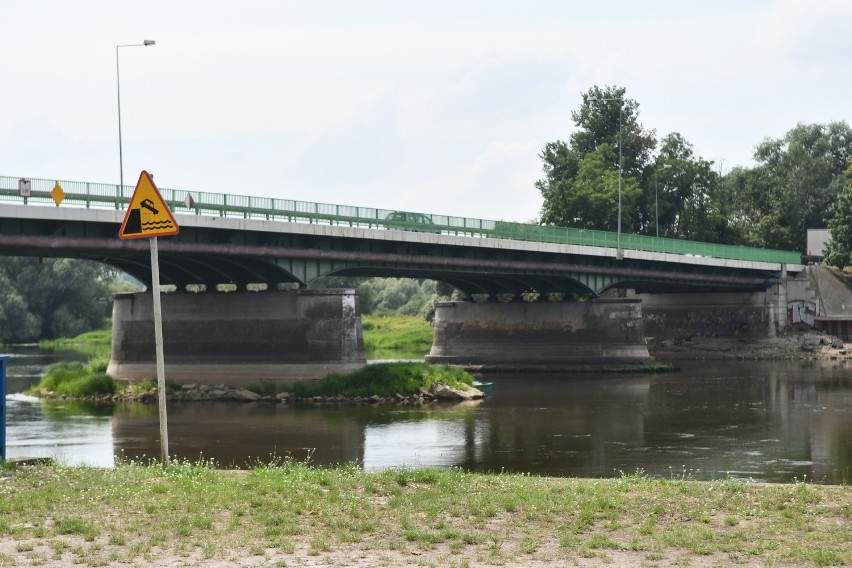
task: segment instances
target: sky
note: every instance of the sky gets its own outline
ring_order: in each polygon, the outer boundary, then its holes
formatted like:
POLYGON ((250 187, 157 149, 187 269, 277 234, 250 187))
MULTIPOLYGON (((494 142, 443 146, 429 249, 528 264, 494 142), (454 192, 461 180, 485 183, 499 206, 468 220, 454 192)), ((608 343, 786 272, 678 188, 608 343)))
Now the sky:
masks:
POLYGON ((122 1, 0 0, 0 176, 119 183, 118 89, 116 53, 119 59, 124 184, 134 185, 142 169, 154 173, 158 187, 271 197, 511 221, 536 220, 543 200, 533 184, 542 177, 540 153, 547 142, 570 137, 583 92, 596 85, 626 87, 626 96, 639 102, 639 121, 660 138, 677 131, 720 171, 752 166, 754 147, 766 138, 781 138, 798 123, 852 122, 852 3, 848 0, 599 0, 593 1, 409 0, 171 0, 122 1), (153 38, 154 46, 115 48, 153 38))

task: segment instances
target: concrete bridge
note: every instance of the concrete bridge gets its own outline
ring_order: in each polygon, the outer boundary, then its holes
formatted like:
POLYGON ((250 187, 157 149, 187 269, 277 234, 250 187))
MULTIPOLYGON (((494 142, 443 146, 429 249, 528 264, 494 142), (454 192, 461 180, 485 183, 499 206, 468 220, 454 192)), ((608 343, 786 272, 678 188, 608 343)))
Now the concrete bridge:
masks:
MULTIPOLYGON (((159 241, 161 283, 174 285, 178 292, 207 291, 203 294, 172 293, 164 298, 167 372, 172 379, 196 376, 203 367, 211 380, 273 378, 282 374, 306 379, 364 364, 357 297, 350 291, 323 292, 303 290, 319 277, 331 275, 428 278, 449 283, 468 295, 502 301, 439 305, 432 359, 437 361, 521 364, 528 360, 540 363, 636 362, 647 359, 642 324, 642 297, 678 295, 682 312, 684 294, 721 294, 755 306, 761 313, 744 324, 765 331, 782 328, 785 305, 779 287, 785 273, 802 270, 799 253, 622 235, 623 251, 617 250, 615 233, 306 202, 196 192, 191 207, 185 206, 187 191, 160 189, 181 227, 180 234, 159 241), (568 302, 505 302, 530 292, 568 302), (237 287, 239 293, 212 294, 222 283, 237 287), (518 343, 519 335, 529 339, 525 347, 518 343), (265 294, 245 292, 265 288, 265 294)), ((25 200, 18 194, 18 178, 0 177, 0 253, 7 255, 83 258, 108 263, 150 285, 149 246, 144 240, 122 241, 116 236, 133 188, 102 184, 31 179, 32 195, 25 200), (58 207, 52 194, 60 186, 65 197, 58 207)), ((113 373, 137 379, 152 375, 153 343, 147 349, 150 294, 117 297, 114 310, 113 373)))

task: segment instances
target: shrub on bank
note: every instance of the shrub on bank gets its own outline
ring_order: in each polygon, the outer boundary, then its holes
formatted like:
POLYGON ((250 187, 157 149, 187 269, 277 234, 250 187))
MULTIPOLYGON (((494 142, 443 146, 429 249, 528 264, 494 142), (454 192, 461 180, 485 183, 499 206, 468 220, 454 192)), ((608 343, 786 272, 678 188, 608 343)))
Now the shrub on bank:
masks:
POLYGON ((429 390, 437 383, 442 383, 454 388, 464 390, 472 385, 473 377, 463 369, 446 365, 429 365, 425 363, 406 362, 369 365, 358 371, 346 374, 333 374, 314 383, 296 383, 293 387, 293 394, 299 398, 314 396, 358 396, 367 397, 375 395, 385 397, 401 394, 406 395, 417 393, 421 388, 429 390))
POLYGON ((117 382, 105 373, 106 367, 102 358, 95 358, 90 363, 85 365, 79 362, 63 362, 54 364, 49 367, 37 386, 31 388, 27 392, 34 395, 44 394, 48 392, 71 397, 81 397, 114 394, 117 389, 117 382))

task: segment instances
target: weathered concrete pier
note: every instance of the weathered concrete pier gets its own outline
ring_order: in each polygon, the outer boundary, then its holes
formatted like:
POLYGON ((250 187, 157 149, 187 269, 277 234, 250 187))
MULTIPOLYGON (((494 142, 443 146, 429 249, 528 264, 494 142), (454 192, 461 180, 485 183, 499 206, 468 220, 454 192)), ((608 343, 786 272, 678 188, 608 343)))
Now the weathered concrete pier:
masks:
POLYGON ((652 360, 645 344, 640 300, 631 299, 598 299, 581 302, 521 302, 499 303, 447 302, 436 304, 435 335, 431 352, 427 358, 428 362, 468 365, 483 365, 493 369, 541 366, 563 367, 593 365, 621 366, 641 364, 652 360))
MULTIPOLYGON (((239 386, 265 381, 288 382, 318 379, 332 373, 353 371, 366 365, 358 295, 351 289, 212 293, 175 293, 162 295, 164 353, 166 380, 174 382, 224 383, 239 386)), ((141 380, 156 377, 153 313, 151 293, 117 294, 113 306, 112 356, 107 373, 119 379, 141 380)))

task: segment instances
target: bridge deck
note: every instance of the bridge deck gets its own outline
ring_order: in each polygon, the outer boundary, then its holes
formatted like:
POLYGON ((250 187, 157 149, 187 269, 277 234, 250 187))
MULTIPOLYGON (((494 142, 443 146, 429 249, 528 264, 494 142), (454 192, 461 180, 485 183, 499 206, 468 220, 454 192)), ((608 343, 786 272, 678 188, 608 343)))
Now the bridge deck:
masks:
MULTIPOLYGON (((530 242, 614 250, 617 246, 617 235, 613 232, 537 225, 342 205, 307 202, 284 199, 188 191, 179 189, 159 188, 160 192, 174 213, 318 225, 329 225, 354 228, 411 231, 416 233, 530 242), (185 200, 190 193, 194 201, 193 207, 187 207, 185 200)), ((629 234, 623 234, 621 244, 627 258, 658 258, 652 255, 676 255, 681 263, 691 263, 690 257, 703 265, 711 259, 764 262, 776 266, 801 264, 801 254, 796 252, 697 242, 629 234)), ((123 211, 129 203, 134 188, 117 184, 31 179, 32 196, 25 200, 19 194, 19 178, 0 175, 0 201, 55 206, 51 191, 58 182, 66 194, 62 205, 123 211)))

